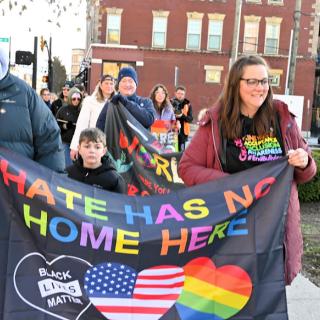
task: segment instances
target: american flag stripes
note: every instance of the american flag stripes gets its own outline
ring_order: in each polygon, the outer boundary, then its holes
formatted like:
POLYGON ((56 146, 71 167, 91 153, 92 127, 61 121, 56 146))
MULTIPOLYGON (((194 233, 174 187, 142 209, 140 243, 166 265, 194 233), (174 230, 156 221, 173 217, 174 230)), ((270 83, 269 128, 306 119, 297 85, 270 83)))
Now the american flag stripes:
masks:
POLYGON ((126 265, 115 263, 103 263, 90 268, 85 275, 84 287, 90 300, 101 313, 107 318, 111 320, 156 320, 162 317, 171 307, 179 297, 184 285, 184 270, 176 266, 158 266, 146 269, 138 273, 132 268, 126 265))

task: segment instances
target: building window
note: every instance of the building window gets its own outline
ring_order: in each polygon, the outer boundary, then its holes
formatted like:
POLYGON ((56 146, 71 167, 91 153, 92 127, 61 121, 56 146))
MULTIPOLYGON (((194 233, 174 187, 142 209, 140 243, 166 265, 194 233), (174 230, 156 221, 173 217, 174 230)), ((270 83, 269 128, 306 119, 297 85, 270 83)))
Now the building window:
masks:
POLYGON ((283 70, 279 69, 270 69, 269 72, 270 86, 276 87, 280 87, 280 83, 282 74, 283 74, 283 70))
POLYGON ((283 5, 283 3, 284 5, 283 0, 268 0, 268 4, 279 5, 283 5))
POLYGON ((244 35, 243 52, 248 53, 257 53, 258 45, 258 41, 259 27, 260 17, 252 16, 245 16, 244 18, 245 20, 244 35))
POLYGON ((208 83, 221 83, 221 75, 223 70, 223 66, 218 66, 206 65, 204 66, 205 72, 205 82, 208 83))
POLYGON ((153 24, 152 43, 152 47, 161 48, 165 48, 166 46, 167 23, 167 21, 169 13, 168 11, 164 12, 165 11, 153 11, 153 24))
MULTIPOLYGON (((108 44, 120 44, 120 40, 121 22, 121 13, 116 12, 116 13, 109 13, 107 8, 107 23, 106 42, 108 44)), ((118 9, 113 10, 114 11, 118 9)))
POLYGON ((265 51, 264 49, 265 54, 278 54, 279 48, 280 27, 280 24, 282 20, 282 18, 266 18, 267 23, 266 24, 266 30, 265 47, 265 51))
POLYGON ((208 32, 208 42, 207 49, 210 50, 216 51, 220 51, 222 46, 223 23, 223 22, 225 15, 219 14, 208 14, 209 19, 208 32))
POLYGON ((113 76, 115 78, 119 77, 118 76, 119 71, 121 68, 130 66, 134 68, 136 67, 135 63, 125 62, 103 61, 102 72, 102 74, 109 74, 113 76))
POLYGON ((186 48, 192 50, 200 50, 201 41, 202 21, 203 14, 195 13, 187 13, 188 20, 187 33, 187 41, 186 48))
POLYGON ((246 3, 252 3, 261 4, 261 0, 246 0, 246 3))

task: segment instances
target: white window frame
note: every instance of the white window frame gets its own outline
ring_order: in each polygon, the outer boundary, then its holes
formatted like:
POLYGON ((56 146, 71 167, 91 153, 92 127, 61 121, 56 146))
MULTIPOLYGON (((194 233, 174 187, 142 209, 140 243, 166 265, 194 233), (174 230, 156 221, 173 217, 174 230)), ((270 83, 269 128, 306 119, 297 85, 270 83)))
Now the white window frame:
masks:
POLYGON ((265 38, 264 53, 264 54, 269 55, 278 55, 279 53, 279 44, 280 40, 281 24, 282 18, 272 17, 271 18, 267 17, 266 18, 265 17, 266 21, 265 38), (267 40, 270 39, 274 39, 278 40, 276 42, 275 52, 268 52, 269 48, 267 44, 267 40), (274 38, 268 37, 268 27, 277 27, 277 38, 274 38))
POLYGON ((111 8, 107 8, 107 12, 106 31, 106 44, 120 44, 121 34, 121 16, 123 9, 111 8), (109 41, 109 30, 117 30, 119 35, 118 37, 118 41, 117 42, 109 41), (118 22, 118 28, 110 28, 110 24, 109 24, 112 18, 113 17, 119 19, 118 22))
POLYGON ((209 51, 221 51, 222 46, 223 28, 223 24, 225 15, 223 14, 208 14, 209 21, 208 24, 208 30, 207 49, 209 51), (217 48, 210 48, 210 37, 212 36, 219 36, 220 38, 219 43, 219 47, 217 48), (210 33, 210 26, 215 23, 219 23, 220 25, 220 33, 218 34, 210 33))
POLYGON ((259 20, 248 20, 246 21, 245 22, 244 30, 243 47, 243 52, 246 53, 257 53, 258 49, 259 37, 259 29, 260 23, 259 25, 259 20), (249 25, 256 25, 257 29, 255 36, 255 43, 247 43, 247 38, 249 38, 249 35, 245 32, 248 31, 249 25), (247 50, 246 46, 253 46, 256 48, 253 50, 247 50))
POLYGON ((205 74, 205 83, 212 84, 220 84, 221 82, 222 70, 223 72, 224 68, 223 66, 206 65, 204 66, 205 74), (217 79, 219 80, 210 80, 209 77, 209 73, 213 71, 213 72, 217 72, 219 78, 217 79))
POLYGON ((278 5, 283 6, 284 4, 284 0, 268 0, 268 5, 278 5))
POLYGON ((246 0, 246 3, 253 3, 258 4, 262 4, 262 1, 260 0, 246 0))
POLYGON ((202 27, 202 23, 203 13, 192 12, 192 13, 187 12, 187 16, 188 20, 187 25, 186 46, 186 49, 189 50, 199 51, 201 48, 201 41, 202 27), (192 35, 196 35, 199 37, 198 46, 199 47, 189 47, 189 36, 191 36, 192 35), (190 33, 191 23, 194 22, 199 23, 199 26, 198 26, 200 29, 198 33, 190 33))
POLYGON ((153 11, 153 18, 152 37, 152 47, 155 48, 166 48, 167 37, 167 33, 168 19, 169 11, 153 11), (155 33, 159 33, 162 32, 164 33, 164 41, 162 45, 157 45, 154 43, 155 39, 155 33), (160 19, 164 21, 165 26, 163 31, 159 31, 155 30, 156 23, 157 19, 160 19))
POLYGON ((281 77, 283 74, 283 70, 281 69, 270 69, 269 72, 270 86, 275 87, 280 87, 281 81, 281 77), (274 81, 275 78, 276 80, 276 82, 272 82, 274 81))

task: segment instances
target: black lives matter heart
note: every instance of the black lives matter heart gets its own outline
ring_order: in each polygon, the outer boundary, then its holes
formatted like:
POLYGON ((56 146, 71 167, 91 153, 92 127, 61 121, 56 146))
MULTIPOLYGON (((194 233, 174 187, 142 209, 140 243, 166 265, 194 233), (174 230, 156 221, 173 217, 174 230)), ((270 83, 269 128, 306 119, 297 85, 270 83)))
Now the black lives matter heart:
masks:
POLYGON ((63 320, 77 320, 88 308, 90 304, 83 291, 83 282, 85 271, 92 265, 84 260, 77 257, 69 256, 60 256, 52 261, 48 261, 40 253, 34 252, 25 256, 18 262, 13 275, 14 286, 17 294, 26 304, 42 312, 63 320))

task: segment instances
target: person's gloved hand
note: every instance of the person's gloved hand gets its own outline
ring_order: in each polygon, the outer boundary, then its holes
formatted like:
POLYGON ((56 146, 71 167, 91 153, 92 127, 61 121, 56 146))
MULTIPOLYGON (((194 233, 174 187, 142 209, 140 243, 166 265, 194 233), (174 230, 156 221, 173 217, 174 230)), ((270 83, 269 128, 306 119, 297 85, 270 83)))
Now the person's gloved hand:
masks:
POLYGON ((120 94, 118 94, 114 95, 111 99, 111 102, 116 105, 116 104, 120 103, 124 106, 126 106, 126 105, 128 101, 128 99, 124 96, 120 94))

